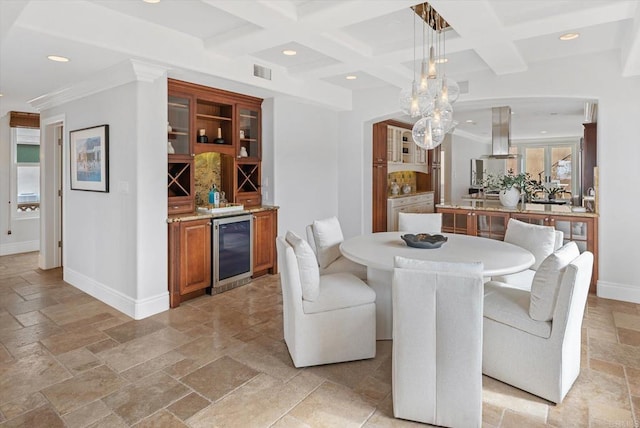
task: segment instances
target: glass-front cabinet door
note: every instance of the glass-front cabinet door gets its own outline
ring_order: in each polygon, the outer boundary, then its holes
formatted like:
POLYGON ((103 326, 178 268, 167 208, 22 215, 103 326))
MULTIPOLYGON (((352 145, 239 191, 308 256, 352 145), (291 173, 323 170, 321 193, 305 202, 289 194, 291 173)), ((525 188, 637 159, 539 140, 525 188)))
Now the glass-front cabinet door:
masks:
POLYGON ((238 105, 238 123, 239 127, 238 132, 239 143, 237 146, 237 158, 261 159, 261 143, 260 138, 261 134, 260 125, 260 109, 255 107, 250 107, 238 105))
POLYGON ((509 217, 509 213, 487 212, 478 211, 471 214, 475 219, 476 236, 500 240, 504 240, 504 238, 509 217))
POLYGON ((168 99, 168 122, 167 126, 168 138, 167 149, 169 155, 191 155, 190 140, 190 111, 191 105, 189 97, 169 94, 168 99))
POLYGON ((191 97, 175 93, 169 93, 168 100, 168 117, 167 130, 168 138, 167 142, 168 164, 167 188, 168 194, 168 213, 173 214, 191 212, 195 210, 194 202, 192 194, 192 184, 194 179, 193 162, 193 145, 191 139, 191 110, 192 106, 191 97))

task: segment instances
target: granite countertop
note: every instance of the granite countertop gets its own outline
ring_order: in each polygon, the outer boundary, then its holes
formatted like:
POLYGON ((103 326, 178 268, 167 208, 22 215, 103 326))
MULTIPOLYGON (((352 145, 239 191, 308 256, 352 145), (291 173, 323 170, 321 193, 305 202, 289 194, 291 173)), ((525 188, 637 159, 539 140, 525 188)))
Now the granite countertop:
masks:
POLYGON ((388 199, 394 199, 399 198, 416 196, 424 194, 434 193, 434 191, 418 191, 416 192, 412 192, 407 194, 403 194, 401 193, 397 195, 394 195, 388 194, 388 199))
POLYGON ((243 210, 218 213, 210 213, 198 212, 186 213, 170 215, 167 220, 167 223, 195 220, 207 218, 222 218, 231 217, 279 209, 279 206, 262 205, 255 207, 247 208, 243 210))
POLYGON ((445 203, 443 204, 437 204, 435 208, 446 208, 463 209, 473 211, 490 211, 516 213, 539 214, 546 214, 561 215, 579 217, 599 217, 598 213, 588 212, 581 212, 571 211, 569 206, 563 205, 525 204, 525 209, 521 209, 519 204, 517 208, 513 209, 506 208, 502 206, 480 207, 473 207, 469 205, 445 203))

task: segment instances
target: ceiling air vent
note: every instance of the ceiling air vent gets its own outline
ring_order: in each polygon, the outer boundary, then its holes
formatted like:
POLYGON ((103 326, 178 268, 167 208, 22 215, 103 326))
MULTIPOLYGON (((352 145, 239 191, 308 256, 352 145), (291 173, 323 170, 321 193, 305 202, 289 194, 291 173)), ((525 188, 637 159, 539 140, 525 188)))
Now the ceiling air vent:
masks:
POLYGON ((469 81, 467 80, 468 81, 463 81, 457 82, 460 90, 460 94, 468 94, 469 92, 469 81))
POLYGON ((254 68, 253 75, 256 77, 262 78, 267 80, 271 80, 271 69, 255 64, 254 63, 254 68))

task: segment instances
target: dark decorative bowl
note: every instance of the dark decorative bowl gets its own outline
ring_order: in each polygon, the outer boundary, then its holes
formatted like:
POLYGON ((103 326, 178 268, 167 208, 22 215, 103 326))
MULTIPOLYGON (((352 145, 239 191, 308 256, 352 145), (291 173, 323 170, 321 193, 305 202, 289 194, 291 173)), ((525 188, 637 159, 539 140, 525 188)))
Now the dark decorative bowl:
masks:
POLYGON ((444 236, 439 234, 434 234, 421 233, 417 234, 406 234, 401 236, 408 246, 417 248, 421 248, 432 249, 441 247, 446 241, 447 243, 448 238, 444 236))

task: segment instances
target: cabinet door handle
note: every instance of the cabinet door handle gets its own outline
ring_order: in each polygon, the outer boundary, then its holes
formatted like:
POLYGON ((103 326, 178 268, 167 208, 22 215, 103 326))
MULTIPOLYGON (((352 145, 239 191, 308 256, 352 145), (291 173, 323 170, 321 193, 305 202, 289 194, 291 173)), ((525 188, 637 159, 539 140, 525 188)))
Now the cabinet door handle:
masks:
POLYGON ((177 209, 180 207, 178 206, 173 206, 172 209, 177 209))
POLYGON ((208 222, 207 225, 207 226, 211 226, 212 224, 212 222, 208 222))

